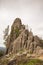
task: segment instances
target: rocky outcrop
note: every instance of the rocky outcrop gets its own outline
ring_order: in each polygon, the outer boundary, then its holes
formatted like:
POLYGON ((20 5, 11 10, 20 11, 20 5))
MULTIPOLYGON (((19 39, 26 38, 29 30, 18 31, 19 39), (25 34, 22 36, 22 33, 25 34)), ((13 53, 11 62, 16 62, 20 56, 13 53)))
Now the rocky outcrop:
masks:
MULTIPOLYGON (((4 56, 4 57, 0 58, 0 65, 19 65, 19 63, 21 64, 22 62, 25 63, 25 65, 26 65, 26 63, 27 61, 30 61, 31 58, 33 62, 33 59, 35 59, 35 62, 36 62, 36 59, 38 59, 38 57, 42 57, 42 59, 41 60, 43 60, 43 40, 39 38, 38 36, 34 36, 31 30, 28 30, 28 28, 27 27, 25 27, 25 25, 22 24, 21 20, 18 18, 15 19, 14 23, 12 24, 12 26, 11 26, 11 31, 10 34, 8 35, 8 37, 7 37, 7 43, 6 44, 7 51, 6 51, 7 55, 4 56)), ((38 64, 38 63, 35 63, 38 64)), ((41 62, 39 61, 39 62, 41 62)), ((43 63, 42 64, 43 65, 43 63)), ((38 62, 38 61, 37 61, 38 62)), ((43 62, 43 61, 42 61, 43 62)), ((33 63, 32 63, 33 64, 33 63)), ((41 64, 40 65, 41 65, 41 64)))
POLYGON ((17 38, 17 34, 19 35, 19 33, 18 33, 21 30, 21 27, 22 27, 22 23, 21 23, 21 20, 18 18, 15 19, 14 23, 12 24, 12 26, 11 25, 10 42, 13 42, 17 38), (17 33, 17 34, 16 33, 17 33))
POLYGON ((10 51, 8 50, 12 50, 12 44, 16 39, 19 35, 25 28, 24 24, 23 26, 20 19, 18 18, 17 17, 14 21, 14 22, 11 27, 11 31, 9 36, 8 36, 6 45, 7 49, 7 53, 10 51))
POLYGON ((25 24, 24 26, 19 18, 16 18, 14 22, 11 27, 11 31, 8 39, 8 44, 7 42, 8 46, 7 48, 8 50, 8 54, 9 52, 16 53, 24 49, 28 50, 30 54, 31 53, 37 53, 37 49, 38 51, 40 47, 40 49, 43 47, 41 47, 43 44, 43 42, 41 45, 40 38, 38 36, 34 36, 31 30, 29 32, 29 30, 25 28, 25 24))

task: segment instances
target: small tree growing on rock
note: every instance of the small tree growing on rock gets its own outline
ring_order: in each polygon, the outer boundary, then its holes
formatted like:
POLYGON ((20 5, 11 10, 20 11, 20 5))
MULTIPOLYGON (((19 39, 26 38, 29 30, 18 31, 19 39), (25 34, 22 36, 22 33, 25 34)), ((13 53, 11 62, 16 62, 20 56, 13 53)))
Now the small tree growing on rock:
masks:
POLYGON ((6 29, 5 27, 5 31, 4 29, 3 33, 4 31, 4 35, 3 39, 5 40, 4 44, 6 45, 7 40, 9 31, 9 24, 6 29))
POLYGON ((13 26, 11 32, 10 37, 10 41, 13 42, 15 36, 16 39, 19 35, 19 28, 17 26, 15 30, 13 26))

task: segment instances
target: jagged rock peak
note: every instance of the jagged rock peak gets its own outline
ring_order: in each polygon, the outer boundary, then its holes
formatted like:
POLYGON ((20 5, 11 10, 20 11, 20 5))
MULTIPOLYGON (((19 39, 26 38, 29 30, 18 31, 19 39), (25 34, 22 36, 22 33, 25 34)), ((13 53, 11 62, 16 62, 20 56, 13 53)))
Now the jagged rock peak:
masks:
POLYGON ((14 21, 14 23, 13 23, 11 28, 14 27, 15 28, 19 28, 20 30, 22 23, 20 18, 16 18, 14 21))
POLYGON ((12 24, 12 26, 11 26, 11 31, 9 36, 10 36, 10 39, 8 40, 9 43, 6 44, 9 44, 7 48, 8 49, 8 54, 10 52, 16 53, 19 52, 21 49, 24 50, 24 49, 29 51, 29 53, 37 53, 37 50, 39 51, 39 49, 38 48, 40 47, 41 50, 42 50, 43 44, 42 42, 40 42, 40 38, 38 36, 34 36, 33 33, 31 30, 30 31, 27 28, 25 28, 25 25, 22 24, 22 22, 20 18, 17 18, 14 20, 14 23, 12 24), (10 40, 10 42, 9 41, 10 40), (37 47, 39 47, 37 48, 37 47), (37 49, 37 50, 36 49, 37 49))
POLYGON ((20 18, 16 18, 14 21, 14 23, 20 23, 21 25, 21 19, 20 18))

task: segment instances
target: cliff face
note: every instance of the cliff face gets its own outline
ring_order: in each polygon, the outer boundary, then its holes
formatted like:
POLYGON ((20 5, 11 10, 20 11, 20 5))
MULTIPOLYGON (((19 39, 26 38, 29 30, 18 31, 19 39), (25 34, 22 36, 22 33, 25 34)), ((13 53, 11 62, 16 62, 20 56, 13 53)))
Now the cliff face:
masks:
POLYGON ((14 22, 11 27, 11 31, 9 37, 8 36, 7 46, 8 44, 7 49, 7 53, 12 52, 12 53, 16 53, 20 51, 25 49, 27 51, 28 49, 29 53, 37 53, 38 55, 38 51, 40 53, 43 53, 43 51, 40 50, 43 50, 43 43, 40 42, 40 38, 38 36, 34 36, 31 30, 30 32, 29 30, 25 28, 25 24, 24 26, 19 18, 16 18, 14 22))

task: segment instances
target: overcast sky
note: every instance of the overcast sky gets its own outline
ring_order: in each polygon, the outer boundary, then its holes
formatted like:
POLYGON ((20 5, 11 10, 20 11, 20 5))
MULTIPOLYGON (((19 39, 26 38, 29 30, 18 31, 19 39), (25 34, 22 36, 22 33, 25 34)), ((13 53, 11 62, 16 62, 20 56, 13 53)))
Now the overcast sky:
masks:
POLYGON ((7 26, 8 25, 12 26, 10 25, 13 23, 14 19, 18 17, 21 18, 23 24, 26 24, 24 25, 28 24, 30 28, 31 26, 33 33, 43 37, 43 0, 0 0, 0 43, 3 43, 3 31, 7 26))

